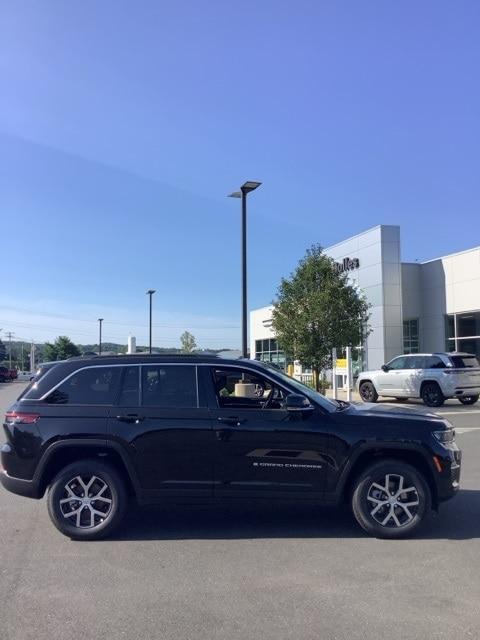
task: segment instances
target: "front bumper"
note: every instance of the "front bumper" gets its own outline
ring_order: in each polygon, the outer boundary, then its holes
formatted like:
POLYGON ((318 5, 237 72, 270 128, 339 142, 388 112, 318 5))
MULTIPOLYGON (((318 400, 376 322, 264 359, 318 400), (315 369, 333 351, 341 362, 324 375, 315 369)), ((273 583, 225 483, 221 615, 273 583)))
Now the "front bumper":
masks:
POLYGON ((456 495, 460 487, 461 462, 462 456, 462 452, 455 446, 448 450, 448 454, 441 456, 436 456, 440 463, 442 468, 441 472, 437 474, 437 491, 438 501, 442 502, 450 499, 456 495))

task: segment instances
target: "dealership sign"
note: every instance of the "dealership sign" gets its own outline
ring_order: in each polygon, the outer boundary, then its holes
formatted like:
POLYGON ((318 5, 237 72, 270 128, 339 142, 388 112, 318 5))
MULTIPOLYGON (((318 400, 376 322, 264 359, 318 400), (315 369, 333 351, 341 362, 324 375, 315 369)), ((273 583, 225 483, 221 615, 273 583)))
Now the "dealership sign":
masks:
POLYGON ((335 269, 337 273, 342 273, 354 270, 359 268, 360 262, 358 258, 353 258, 345 257, 342 262, 334 262, 335 269))

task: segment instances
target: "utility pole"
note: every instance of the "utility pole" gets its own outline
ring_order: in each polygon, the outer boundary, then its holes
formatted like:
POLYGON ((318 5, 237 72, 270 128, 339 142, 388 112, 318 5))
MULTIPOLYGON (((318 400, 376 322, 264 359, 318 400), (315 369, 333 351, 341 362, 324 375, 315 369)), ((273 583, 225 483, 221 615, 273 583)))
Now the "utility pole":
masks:
POLYGON ((11 344, 12 336, 15 335, 11 332, 7 332, 6 335, 8 337, 9 341, 9 367, 11 370, 12 366, 12 349, 11 344))
POLYGON ((30 370, 32 373, 35 369, 35 345, 32 339, 31 343, 30 360, 30 370))
POLYGON ((98 318, 99 326, 99 355, 101 355, 102 351, 102 323, 104 319, 102 318, 98 318))

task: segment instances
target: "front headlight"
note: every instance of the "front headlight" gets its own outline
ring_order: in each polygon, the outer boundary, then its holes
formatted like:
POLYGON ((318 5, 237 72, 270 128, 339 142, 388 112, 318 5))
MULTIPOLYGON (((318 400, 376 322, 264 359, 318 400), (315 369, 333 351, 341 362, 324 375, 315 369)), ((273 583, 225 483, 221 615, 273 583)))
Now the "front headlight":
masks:
POLYGON ((442 444, 450 444, 454 442, 455 438, 455 432, 453 428, 448 428, 441 431, 436 431, 432 432, 434 437, 442 444))

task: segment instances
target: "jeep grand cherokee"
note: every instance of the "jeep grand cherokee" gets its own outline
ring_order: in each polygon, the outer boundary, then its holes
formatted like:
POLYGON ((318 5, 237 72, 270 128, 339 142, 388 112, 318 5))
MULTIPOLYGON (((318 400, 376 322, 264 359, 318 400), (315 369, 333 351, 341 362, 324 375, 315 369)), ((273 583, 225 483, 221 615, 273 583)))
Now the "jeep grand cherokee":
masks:
POLYGON ((253 361, 191 356, 132 355, 111 357, 96 357, 60 362, 31 384, 7 412, 4 424, 6 441, 1 450, 1 482, 7 490, 39 500, 48 491, 48 510, 54 525, 65 535, 78 539, 96 539, 111 533, 119 524, 132 497, 142 504, 173 502, 254 501, 304 502, 313 505, 351 503, 358 524, 374 536, 394 538, 412 534, 431 510, 458 491, 461 457, 450 423, 442 417, 394 408, 332 401, 272 367, 253 361))

